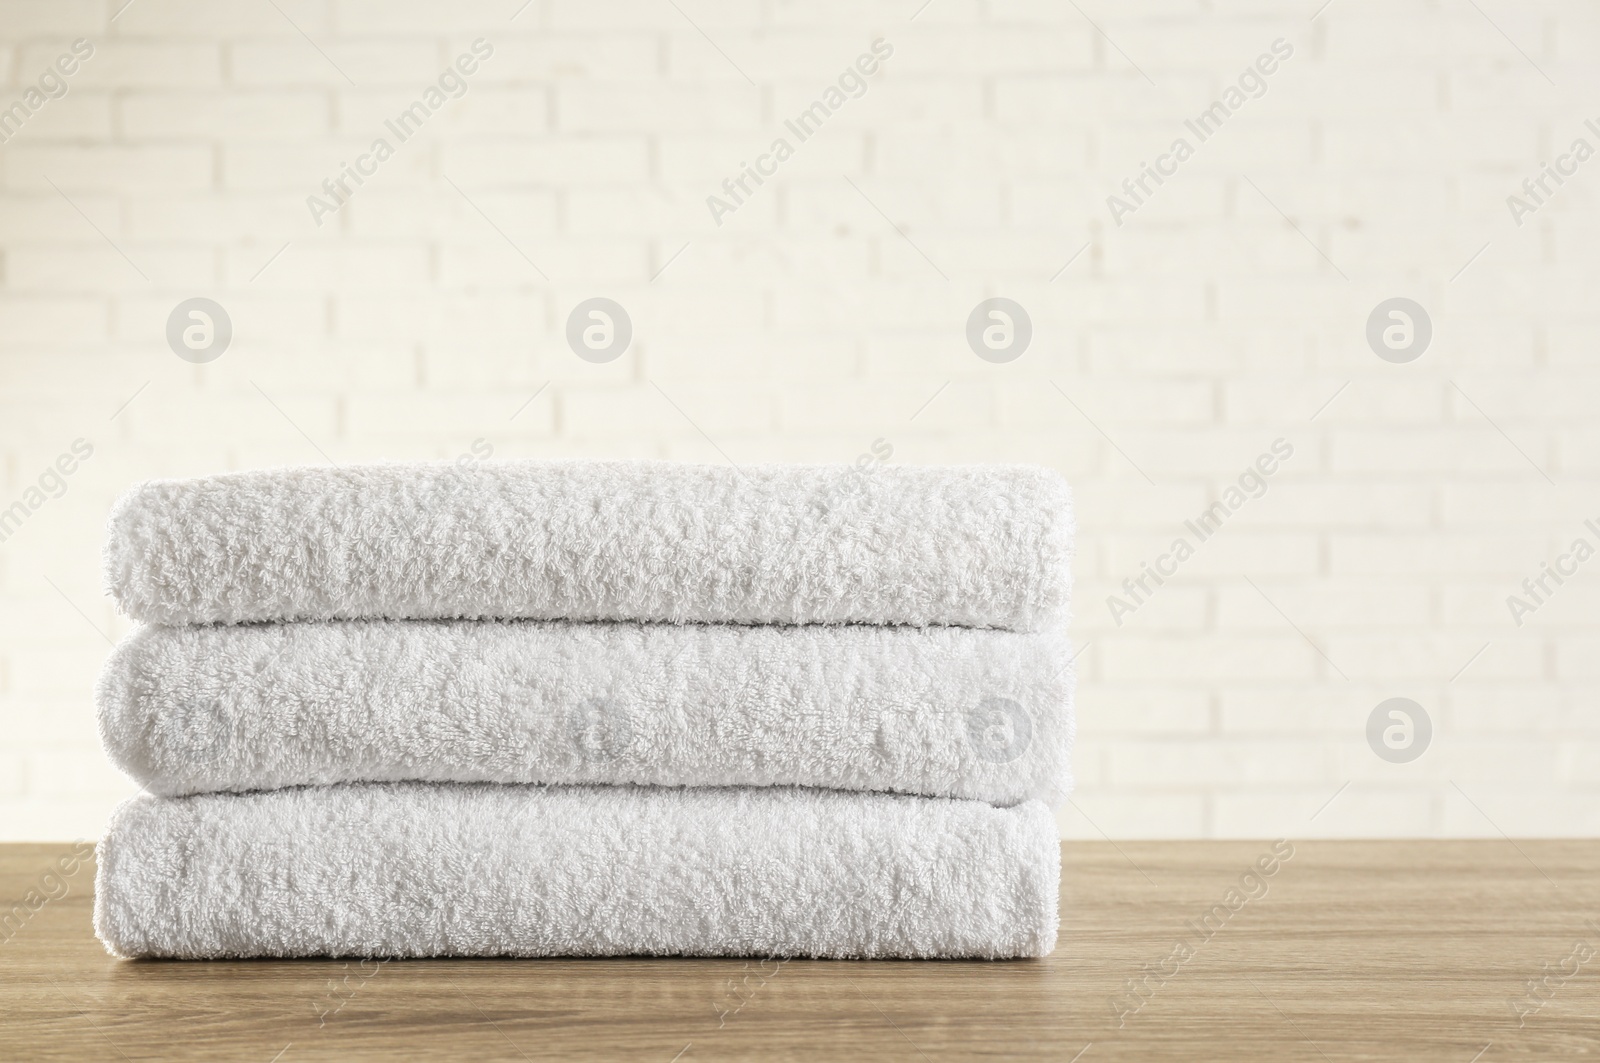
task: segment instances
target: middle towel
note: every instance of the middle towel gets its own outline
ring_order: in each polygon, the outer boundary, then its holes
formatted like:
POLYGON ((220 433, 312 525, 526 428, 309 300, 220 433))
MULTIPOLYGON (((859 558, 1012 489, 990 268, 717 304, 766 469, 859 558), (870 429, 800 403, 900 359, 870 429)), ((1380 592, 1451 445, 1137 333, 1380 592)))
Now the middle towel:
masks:
POLYGON ((1063 629, 1031 633, 952 627, 662 625, 636 622, 376 621, 140 628, 118 646, 105 667, 98 694, 102 740, 113 762, 157 795, 353 782, 420 781, 559 784, 590 783, 680 786, 789 785, 975 799, 1004 807, 1030 798, 1057 799, 1070 789, 1072 655, 1063 629))

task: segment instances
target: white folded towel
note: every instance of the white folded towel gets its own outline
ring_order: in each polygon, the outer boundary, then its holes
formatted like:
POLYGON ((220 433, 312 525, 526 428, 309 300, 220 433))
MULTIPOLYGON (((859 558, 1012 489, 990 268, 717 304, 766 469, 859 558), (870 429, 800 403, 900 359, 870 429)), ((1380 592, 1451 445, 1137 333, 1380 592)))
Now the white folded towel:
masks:
POLYGON ((340 621, 138 629, 118 646, 105 666, 98 693, 102 741, 113 762, 154 793, 175 794, 359 781, 426 781, 696 785, 795 785, 961 797, 1009 805, 1033 796, 1057 801, 1070 786, 1072 662, 1064 631, 1025 633, 947 627, 672 625, 668 624, 434 621, 340 621))
POLYGON ((105 563, 110 590, 130 617, 164 624, 346 618, 510 618, 692 622, 934 624, 1037 630, 1065 619, 1073 538, 1069 489, 1058 473, 1031 466, 882 467, 866 473, 851 466, 702 466, 665 462, 485 462, 290 469, 146 483, 123 495, 112 515, 105 563))
POLYGON ((934 958, 1042 956, 1053 949, 1057 931, 1059 856, 1056 823, 1036 801, 1003 810, 975 802, 795 789, 676 790, 651 788, 395 784, 301 789, 169 799, 138 797, 120 807, 99 850, 95 931, 114 955, 162 957, 692 955, 934 958))

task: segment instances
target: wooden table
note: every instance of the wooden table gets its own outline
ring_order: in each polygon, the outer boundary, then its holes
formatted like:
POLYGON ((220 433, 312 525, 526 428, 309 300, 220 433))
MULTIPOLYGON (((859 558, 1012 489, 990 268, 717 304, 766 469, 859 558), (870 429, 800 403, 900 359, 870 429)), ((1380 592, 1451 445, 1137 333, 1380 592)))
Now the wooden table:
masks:
POLYGON ((1269 876, 1244 877, 1271 845, 1251 842, 1066 844, 1061 944, 1044 962, 767 962, 666 960, 190 963, 116 961, 105 954, 90 930, 92 866, 66 880, 67 893, 5 923, 6 908, 27 896, 65 845, 0 845, 0 1060, 422 1060, 867 1060, 1044 1059, 1095 1063, 1106 1060, 1441 1060, 1567 1059, 1600 1053, 1600 843, 1583 841, 1305 842, 1269 876))

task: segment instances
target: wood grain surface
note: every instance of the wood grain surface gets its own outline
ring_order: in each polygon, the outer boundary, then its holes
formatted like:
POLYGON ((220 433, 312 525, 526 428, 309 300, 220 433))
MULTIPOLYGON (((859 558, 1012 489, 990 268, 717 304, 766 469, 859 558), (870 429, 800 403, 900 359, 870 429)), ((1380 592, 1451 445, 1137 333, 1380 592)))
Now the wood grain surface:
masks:
POLYGON ((1061 943, 1044 961, 990 963, 689 960, 607 960, 179 963, 119 961, 107 956, 91 932, 92 862, 59 881, 45 876, 70 845, 0 845, 0 1060, 228 1060, 291 1063, 312 1060, 784 1060, 1164 1060, 1449 1061, 1586 1058, 1600 1053, 1600 843, 1585 841, 1306 841, 1274 864, 1271 842, 1066 844, 1061 943))

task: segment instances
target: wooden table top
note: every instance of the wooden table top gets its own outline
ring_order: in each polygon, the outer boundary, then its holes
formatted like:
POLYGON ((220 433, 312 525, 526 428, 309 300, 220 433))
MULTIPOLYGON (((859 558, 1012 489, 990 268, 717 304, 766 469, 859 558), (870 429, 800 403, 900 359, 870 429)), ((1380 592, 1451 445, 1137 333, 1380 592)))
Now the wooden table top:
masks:
POLYGON ((1466 1063, 1600 1055, 1600 843, 1585 841, 1306 841, 1274 863, 1271 842, 1067 843, 1061 943, 1043 962, 604 960, 181 963, 119 961, 107 956, 90 931, 92 863, 59 881, 45 874, 70 845, 0 845, 0 1059, 7 1060, 415 1060, 835 1060, 1043 1059, 1097 1063, 1106 1060, 1434 1060, 1466 1063))

